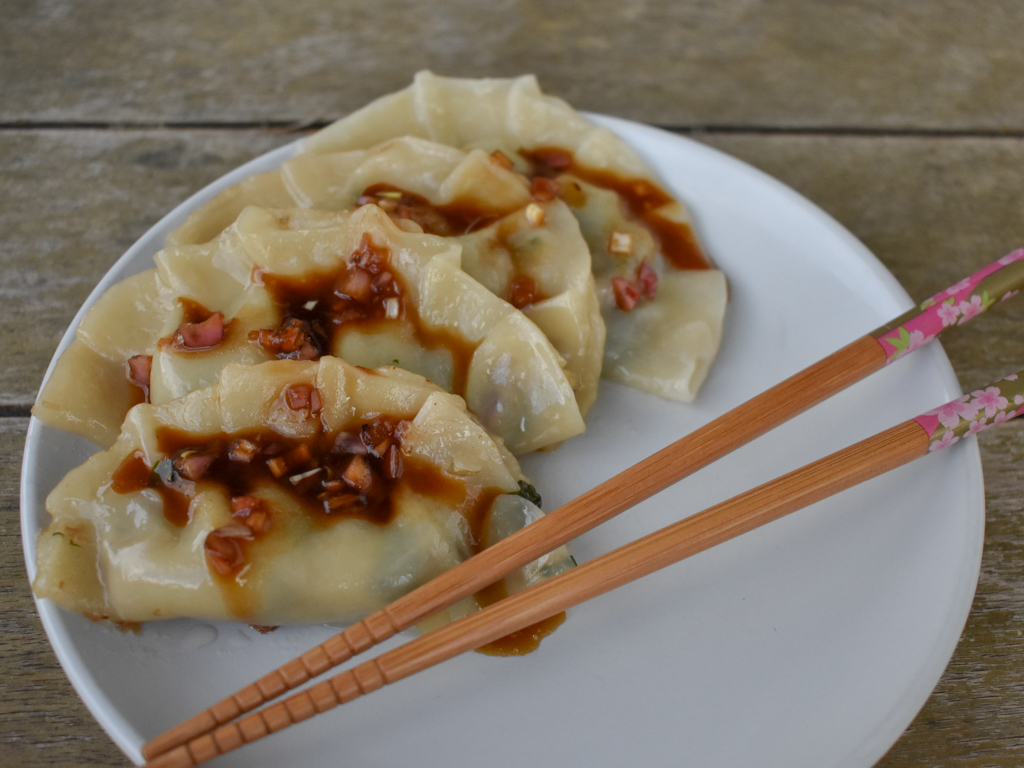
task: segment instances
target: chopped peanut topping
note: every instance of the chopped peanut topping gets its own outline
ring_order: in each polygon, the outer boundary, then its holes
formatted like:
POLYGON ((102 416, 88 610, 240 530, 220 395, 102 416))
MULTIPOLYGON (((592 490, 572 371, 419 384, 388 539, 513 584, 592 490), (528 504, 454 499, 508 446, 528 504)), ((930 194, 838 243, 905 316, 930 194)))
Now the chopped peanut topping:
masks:
POLYGON ((231 442, 228 455, 230 460, 239 462, 248 463, 257 455, 258 448, 252 441, 240 438, 231 442))
POLYGON ((274 477, 279 478, 283 477, 288 471, 289 467, 283 457, 277 456, 267 460, 267 465, 274 477))
POLYGON ((200 479, 210 467, 216 459, 216 454, 201 453, 194 451, 186 451, 174 460, 174 468, 181 476, 187 480, 195 481, 200 479))
POLYGON ((490 158, 498 165, 507 170, 512 170, 514 167, 514 163, 509 157, 499 150, 496 150, 490 154, 490 158))
POLYGON ((632 255, 633 251, 633 244, 631 234, 622 232, 612 232, 608 246, 609 252, 617 256, 627 257, 632 255))
POLYGON ((658 276, 650 262, 644 260, 637 268, 635 281, 622 276, 613 277, 611 283, 617 307, 624 311, 631 311, 636 305, 640 298, 652 299, 656 296, 658 285, 658 276))
POLYGON ((348 465, 342 474, 343 479, 353 488, 361 492, 367 492, 370 488, 373 482, 372 470, 366 459, 362 456, 356 455, 350 461, 348 465))
POLYGON ((532 198, 538 202, 547 202, 557 198, 561 190, 561 186, 559 182, 554 179, 539 176, 532 178, 530 189, 532 198))
MULTIPOLYGON (((242 537, 225 536, 220 528, 207 534, 204 544, 204 549, 207 560, 211 568, 219 574, 226 577, 233 576, 244 563, 244 556, 237 539, 242 537)), ((248 533, 249 529, 242 526, 248 533)))
POLYGON ((535 203, 530 203, 525 210, 525 215, 530 224, 535 227, 541 226, 545 220, 545 210, 535 203))

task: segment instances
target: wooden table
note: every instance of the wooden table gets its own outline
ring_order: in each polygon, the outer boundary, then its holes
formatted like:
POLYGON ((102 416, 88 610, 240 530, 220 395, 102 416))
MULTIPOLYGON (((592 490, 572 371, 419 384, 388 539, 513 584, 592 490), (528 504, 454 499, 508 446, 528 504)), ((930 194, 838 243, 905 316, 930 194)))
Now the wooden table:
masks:
MULTIPOLYGON (((35 613, 24 572, 18 517, 18 476, 29 411, 48 360, 77 308, 114 260, 159 217, 189 194, 250 157, 290 140, 293 131, 326 121, 406 84, 417 69, 469 76, 536 73, 546 89, 578 107, 655 124, 731 153, 778 177, 823 207, 865 243, 914 296, 923 297, 1024 242, 1024 5, 1015 0, 822 3, 806 0, 759 3, 750 0, 514 3, 288 0, 237 3, 15 0, 4 4, 0 35, 0 335, 0 673, 0 764, 26 766, 123 766, 129 764, 82 706, 56 663, 35 613)), ((981 436, 988 514, 985 555, 977 596, 960 645, 938 687, 914 723, 880 764, 886 768, 1024 765, 1024 464, 1024 419, 981 436)), ((964 388, 983 384, 1024 362, 1024 304, 1018 302, 978 319, 970 332, 950 336, 945 346, 964 388)))

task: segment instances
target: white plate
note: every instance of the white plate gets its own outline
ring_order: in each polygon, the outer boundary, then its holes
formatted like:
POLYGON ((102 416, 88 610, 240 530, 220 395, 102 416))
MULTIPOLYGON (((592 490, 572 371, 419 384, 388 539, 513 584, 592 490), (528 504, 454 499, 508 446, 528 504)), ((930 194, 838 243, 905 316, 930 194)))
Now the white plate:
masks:
MULTIPOLYGON (((388 766, 521 768, 533 765, 861 768, 880 759, 924 703, 951 656, 968 614, 980 566, 984 511, 979 452, 969 440, 572 610, 567 623, 528 657, 504 659, 470 653, 221 759, 216 765, 388 766)), ((907 309, 911 300, 872 255, 833 219, 786 187, 744 164, 694 142, 622 120, 598 118, 638 149, 690 207, 706 247, 730 279, 731 300, 722 352, 696 405, 671 404, 605 382, 585 434, 557 451, 524 462, 551 509, 907 309)), ((148 624, 137 636, 63 612, 44 600, 38 610, 59 659, 82 699, 118 745, 136 761, 142 742, 334 633, 323 627, 285 628, 263 637, 244 626, 181 621, 148 624)), ((578 540, 573 549, 582 561, 946 401, 960 393, 951 367, 938 345, 931 345, 578 540)), ((90 448, 33 421, 29 427, 22 481, 22 525, 29 576, 35 576, 34 540, 46 521, 44 495, 90 448)), ((275 167, 293 151, 285 146, 236 170, 175 209, 130 249, 98 286, 87 306, 111 283, 148 267, 167 233, 214 193, 250 174, 275 167)))

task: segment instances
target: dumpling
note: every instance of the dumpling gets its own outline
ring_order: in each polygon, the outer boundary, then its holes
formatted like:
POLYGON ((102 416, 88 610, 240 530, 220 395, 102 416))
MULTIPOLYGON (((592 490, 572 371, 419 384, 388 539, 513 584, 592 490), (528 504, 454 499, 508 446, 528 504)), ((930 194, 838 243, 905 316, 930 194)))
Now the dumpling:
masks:
POLYGON ((514 307, 494 296, 460 269, 460 246, 448 239, 403 230, 376 206, 367 205, 352 213, 291 209, 246 208, 232 227, 209 244, 166 248, 156 256, 157 267, 113 288, 85 315, 75 345, 62 357, 40 395, 34 413, 45 422, 79 432, 108 446, 133 400, 163 404, 216 381, 228 362, 254 363, 277 358, 314 359, 329 353, 369 368, 399 364, 464 397, 473 413, 516 454, 549 447, 583 431, 582 417, 558 354, 538 328, 514 307), (88 357, 92 368, 81 370, 75 364, 88 357))
MULTIPOLYGON (((677 268, 666 260, 666 252, 681 258, 693 258, 693 251, 686 244, 666 251, 664 245, 675 233, 670 229, 659 240, 651 227, 625 212, 621 194, 567 173, 556 176, 586 239, 592 258, 592 266, 607 333, 602 372, 604 378, 670 399, 687 402, 693 401, 718 352, 728 291, 724 273, 714 269, 677 268)), ((642 216, 643 203, 635 205, 642 216)))
POLYGON ((602 375, 660 396, 686 401, 695 397, 719 345, 727 296, 725 277, 712 268, 696 239, 685 207, 662 189, 653 171, 634 151, 607 129, 594 125, 560 99, 543 94, 532 75, 511 79, 457 79, 419 72, 410 87, 381 98, 304 140, 302 150, 314 154, 343 152, 370 147, 390 137, 414 136, 457 147, 500 151, 535 184, 547 179, 576 214, 592 254, 602 311, 608 330, 602 375), (708 290, 702 301, 691 307, 678 307, 677 299, 708 290), (632 335, 641 330, 656 332, 653 338, 632 335), (622 317, 640 310, 646 319, 622 317))
MULTIPOLYGON (((38 537, 35 594, 93 618, 129 623, 178 617, 239 620, 258 625, 351 621, 379 608, 541 514, 524 497, 530 489, 514 458, 466 413, 463 402, 416 375, 394 368, 371 372, 327 356, 318 362, 284 360, 255 365, 227 365, 218 383, 162 406, 142 404, 132 409, 113 448, 93 455, 55 488, 46 502, 54 521, 38 537)), ((514 591, 572 565, 562 547, 513 577, 508 587, 514 591)))
POLYGON ((453 147, 471 147, 501 151, 514 161, 520 149, 558 147, 572 151, 580 164, 626 176, 650 175, 650 170, 638 156, 608 130, 594 125, 562 100, 542 93, 535 77, 530 75, 513 78, 450 78, 423 71, 415 75, 412 84, 403 90, 381 97, 304 140, 303 151, 321 154, 369 148, 396 136, 415 136, 453 147))
POLYGON ((566 205, 551 194, 538 194, 522 174, 513 171, 507 158, 475 150, 466 151, 414 137, 403 137, 363 150, 322 155, 304 154, 285 162, 280 170, 260 174, 226 190, 195 212, 167 240, 177 245, 206 243, 228 227, 248 204, 269 207, 297 206, 321 210, 347 210, 372 202, 394 218, 415 223, 428 234, 452 237, 462 246, 462 269, 499 297, 515 305, 542 330, 565 361, 565 371, 584 415, 596 398, 606 337, 586 243, 566 205))
MULTIPOLYGON (((275 208, 300 207, 334 210, 355 209, 365 193, 393 188, 427 199, 438 209, 433 214, 460 234, 481 220, 490 221, 526 206, 531 200, 529 184, 525 179, 482 151, 468 152, 444 145, 415 138, 400 138, 372 148, 321 156, 299 156, 284 162, 281 169, 258 174, 228 188, 191 214, 185 222, 168 236, 168 245, 202 244, 213 239, 234 222, 243 209, 251 205, 275 208)), ((438 231, 438 227, 424 227, 434 234, 452 234, 438 231)))

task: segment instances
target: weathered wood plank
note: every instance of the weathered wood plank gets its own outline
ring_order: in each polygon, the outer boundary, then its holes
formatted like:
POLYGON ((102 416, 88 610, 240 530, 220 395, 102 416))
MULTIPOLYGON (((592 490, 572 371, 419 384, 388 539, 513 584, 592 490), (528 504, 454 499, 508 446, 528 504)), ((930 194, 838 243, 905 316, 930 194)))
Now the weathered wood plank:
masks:
POLYGON ((18 494, 20 469, 27 419, 0 419, 0 757, 0 764, 25 768, 49 765, 113 768, 128 766, 130 762, 101 730, 73 690, 50 647, 35 609, 27 579, 22 551, 18 494))
POLYGON ((470 0, 430 3, 388 0, 371 4, 335 4, 317 0, 268 0, 262 3, 135 3, 124 0, 96 0, 92 2, 14 0, 5 4, 0 36, 0 122, 179 122, 304 121, 337 117, 405 84, 421 67, 456 76, 538 74, 545 88, 582 108, 665 125, 703 125, 1017 131, 1024 122, 1024 48, 1024 6, 1014 0, 991 0, 981 10, 954 0, 836 3, 796 0, 768 3, 728 0, 712 3, 623 3, 615 0, 481 3, 470 0))
POLYGON ((153 224, 185 198, 235 166, 289 139, 271 131, 177 133, 173 132, 48 131, 0 133, 0 211, 0 315, 3 332, 5 365, 0 368, 0 405, 27 407, 33 400, 46 366, 67 326, 96 283, 124 251, 153 224))

